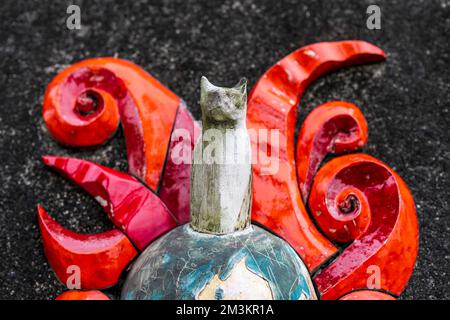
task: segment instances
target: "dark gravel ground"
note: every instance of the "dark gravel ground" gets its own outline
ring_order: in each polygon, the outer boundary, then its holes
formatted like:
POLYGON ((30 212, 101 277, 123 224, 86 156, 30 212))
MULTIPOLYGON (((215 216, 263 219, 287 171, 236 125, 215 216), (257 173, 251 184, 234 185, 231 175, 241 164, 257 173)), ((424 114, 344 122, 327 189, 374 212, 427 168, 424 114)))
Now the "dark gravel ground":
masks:
POLYGON ((192 111, 198 117, 199 78, 206 74, 212 81, 234 83, 240 76, 246 76, 252 85, 272 63, 297 48, 318 41, 350 39, 370 40, 388 53, 388 62, 344 70, 320 79, 307 90, 299 109, 300 121, 314 107, 329 100, 343 99, 360 105, 368 121, 370 132, 369 142, 364 151, 388 163, 404 178, 414 194, 420 222, 420 251, 416 268, 402 299, 450 299, 450 226, 448 205, 449 193, 449 63, 450 1, 376 1, 382 11, 382 30, 366 30, 366 8, 373 1, 246 1, 224 2, 202 1, 90 1, 34 1, 2 0, 0 4, 0 177, 2 184, 0 193, 0 299, 51 299, 64 290, 47 264, 41 245, 36 216, 36 203, 43 203, 62 225, 81 232, 97 232, 109 229, 111 225, 95 201, 60 177, 44 168, 39 157, 44 154, 68 155, 92 160, 120 170, 127 168, 123 135, 120 131, 108 144, 96 149, 81 151, 61 147, 49 137, 41 118, 41 104, 45 87, 62 67, 84 58, 99 56, 116 56, 134 61, 152 74, 186 100, 192 111), (82 12, 82 30, 72 32, 65 27, 66 9, 69 3, 80 4, 82 12))

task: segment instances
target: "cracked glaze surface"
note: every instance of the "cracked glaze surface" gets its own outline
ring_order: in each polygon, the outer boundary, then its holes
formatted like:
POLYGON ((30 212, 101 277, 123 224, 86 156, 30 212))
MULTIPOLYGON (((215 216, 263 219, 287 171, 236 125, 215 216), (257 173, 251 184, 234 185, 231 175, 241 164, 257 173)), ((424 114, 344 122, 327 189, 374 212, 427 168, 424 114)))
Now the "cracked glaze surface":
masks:
MULTIPOLYGON (((315 293, 307 270, 292 248, 279 238, 255 226, 248 230, 224 236, 218 236, 195 233, 187 224, 179 227, 157 240, 143 252, 132 267, 123 288, 122 299, 196 299, 209 284, 213 284, 213 280, 217 275, 221 281, 226 283, 227 279, 232 279, 231 273, 239 271, 239 263, 244 259, 247 270, 261 278, 260 284, 265 280, 269 285, 271 293, 274 299, 315 299, 315 293)), ((231 287, 239 287, 242 282, 238 282, 215 287, 215 298, 219 299, 227 294, 226 290, 231 287)), ((260 298, 259 292, 254 292, 246 298, 260 298)))

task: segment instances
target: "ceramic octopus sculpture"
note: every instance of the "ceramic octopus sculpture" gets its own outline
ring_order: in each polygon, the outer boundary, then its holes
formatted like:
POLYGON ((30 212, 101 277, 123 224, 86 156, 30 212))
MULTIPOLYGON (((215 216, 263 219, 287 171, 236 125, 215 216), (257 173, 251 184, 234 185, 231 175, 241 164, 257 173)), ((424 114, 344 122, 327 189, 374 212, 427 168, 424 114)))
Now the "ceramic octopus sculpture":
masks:
POLYGON ((254 158, 253 166, 224 174, 223 167, 217 167, 215 181, 226 181, 227 174, 236 178, 235 188, 224 192, 220 184, 201 185, 208 173, 201 168, 191 170, 191 162, 178 162, 180 150, 188 151, 191 158, 201 131, 181 99, 138 66, 118 58, 99 58, 84 60, 65 69, 52 80, 46 91, 43 106, 43 117, 51 135, 62 144, 78 147, 100 145, 112 136, 121 121, 126 140, 129 173, 123 173, 85 160, 45 155, 42 161, 94 196, 117 228, 98 234, 79 234, 63 228, 39 204, 38 217, 45 253, 59 280, 66 284, 70 274, 67 269, 76 264, 80 271, 80 290, 66 291, 56 299, 108 299, 100 290, 115 285, 124 271, 132 262, 121 298, 140 299, 180 298, 185 299, 315 299, 395 299, 403 291, 414 267, 418 246, 418 225, 413 198, 404 181, 386 164, 366 154, 352 153, 366 144, 368 133, 367 123, 358 107, 348 102, 332 101, 319 106, 310 113, 304 122, 295 145, 294 137, 297 109, 302 93, 312 81, 329 72, 352 65, 385 60, 386 55, 380 48, 363 41, 318 42, 296 50, 272 66, 255 85, 247 98, 243 83, 229 89, 216 87, 203 79, 202 84, 203 129, 209 124, 208 116, 216 128, 231 123, 253 130, 267 129, 279 133, 278 138, 250 134, 248 139, 254 158), (143 281, 152 281, 154 289, 161 285, 161 279, 151 274, 161 266, 170 267, 174 281, 166 275, 170 288, 148 290, 141 285, 143 281), (214 188, 220 196, 202 203, 214 203, 212 211, 204 210, 201 201, 214 188), (276 157, 278 170, 270 171, 264 159, 276 157), (268 248, 273 250, 262 260, 251 254, 268 248), (279 262, 281 258, 286 267, 272 270, 270 259, 279 262), (207 109, 225 98, 229 100, 222 109, 207 109), (325 157, 331 153, 339 155, 320 167, 325 157), (213 258, 218 256, 228 263, 220 264, 213 258), (193 256, 194 265, 183 263, 193 256), (245 240, 255 245, 248 249, 245 240), (235 217, 226 223, 223 217, 235 217), (175 243, 177 239, 186 239, 183 243, 175 243))

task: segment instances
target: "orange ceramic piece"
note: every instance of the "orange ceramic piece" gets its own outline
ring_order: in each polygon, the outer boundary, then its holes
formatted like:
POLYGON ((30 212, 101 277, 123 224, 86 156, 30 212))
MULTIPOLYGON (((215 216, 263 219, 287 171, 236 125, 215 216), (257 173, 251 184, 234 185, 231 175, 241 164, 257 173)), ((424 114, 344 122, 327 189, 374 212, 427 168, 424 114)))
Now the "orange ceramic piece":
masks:
POLYGON ((126 137, 129 171, 147 183, 149 187, 155 191, 159 183, 167 153, 170 137, 180 100, 177 96, 142 69, 134 64, 125 60, 114 58, 97 58, 84 60, 67 68, 56 76, 49 85, 44 98, 43 111, 44 120, 54 138, 65 145, 74 146, 89 146, 101 144, 107 140, 115 131, 119 122, 119 112, 126 137))
POLYGON ((74 290, 70 290, 72 291, 66 291, 54 299, 57 300, 111 300, 108 296, 97 290, 80 291, 74 290))
POLYGON ((340 153, 353 151, 361 147, 367 143, 368 131, 367 124, 361 111, 353 104, 342 101, 332 101, 315 108, 304 121, 297 140, 296 154, 297 176, 300 190, 304 202, 306 203, 312 185, 313 179, 322 161, 328 153, 340 154, 340 153))
POLYGON ((45 253, 52 268, 60 281, 65 285, 69 278, 79 271, 79 283, 82 289, 100 289, 109 287, 116 284, 123 270, 136 255, 137 251, 128 239, 123 233, 116 229, 102 233, 89 235, 76 233, 64 228, 51 218, 40 205, 38 208, 39 213, 38 217, 45 253))
POLYGON ((355 291, 348 294, 340 298, 339 300, 397 300, 392 296, 386 293, 370 290, 361 290, 359 291, 355 291))
POLYGON ((336 299, 356 289, 364 289, 374 285, 379 289, 398 295, 402 292, 412 272, 418 251, 418 226, 414 202, 410 192, 403 180, 390 168, 382 162, 366 154, 353 154, 335 158, 323 166, 316 175, 309 199, 309 205, 312 213, 321 230, 332 240, 340 242, 351 242, 335 260, 316 275, 314 279, 322 299, 336 299))
MULTIPOLYGON (((380 48, 363 41, 342 41, 340 42, 326 42, 313 44, 297 50, 281 60, 267 71, 255 85, 249 96, 248 107, 247 125, 250 130, 267 129, 272 130, 277 129, 280 136, 278 157, 279 163, 279 168, 275 174, 267 174, 265 166, 258 161, 253 166, 253 193, 252 216, 254 221, 265 226, 289 242, 305 262, 310 270, 314 270, 322 263, 336 252, 334 245, 321 234, 315 227, 306 210, 299 191, 298 186, 294 156, 294 134, 297 115, 297 107, 303 92, 310 83, 322 75, 345 66, 369 62, 385 60, 385 54, 380 48)), ((252 136, 253 152, 268 157, 272 151, 271 141, 267 149, 263 149, 260 142, 252 136)))

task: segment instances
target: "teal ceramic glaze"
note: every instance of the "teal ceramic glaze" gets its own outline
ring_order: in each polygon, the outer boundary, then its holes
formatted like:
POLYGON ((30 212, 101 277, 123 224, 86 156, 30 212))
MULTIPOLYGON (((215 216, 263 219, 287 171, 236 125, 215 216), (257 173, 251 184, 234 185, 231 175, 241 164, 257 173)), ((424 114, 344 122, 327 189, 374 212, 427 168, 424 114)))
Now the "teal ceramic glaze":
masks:
POLYGON ((214 277, 221 279, 210 289, 213 293, 212 298, 217 299, 242 298, 241 294, 246 293, 246 299, 261 299, 266 298, 287 300, 310 299, 317 298, 307 269, 295 252, 286 242, 257 226, 253 226, 246 230, 226 235, 219 236, 195 232, 186 224, 173 230, 156 241, 143 252, 133 266, 127 277, 122 293, 121 299, 198 299, 207 286, 212 283, 214 277), (250 274, 254 274, 253 282, 247 283, 244 278, 235 277, 230 280, 236 283, 226 283, 232 273, 243 263, 250 274), (269 296, 262 292, 265 287, 265 283, 270 291, 269 296), (252 284, 259 284, 254 289, 246 287, 252 284))

